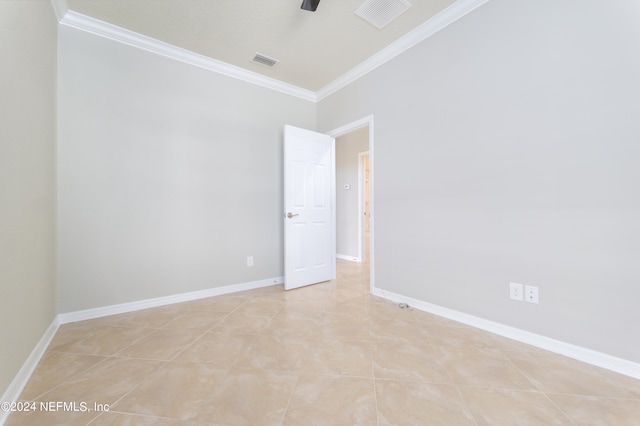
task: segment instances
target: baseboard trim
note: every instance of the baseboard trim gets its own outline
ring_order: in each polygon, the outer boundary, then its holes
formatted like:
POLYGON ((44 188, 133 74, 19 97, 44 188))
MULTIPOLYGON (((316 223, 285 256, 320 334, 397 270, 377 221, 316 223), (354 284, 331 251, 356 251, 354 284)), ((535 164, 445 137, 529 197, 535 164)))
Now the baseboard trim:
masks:
MULTIPOLYGON (((20 395, 47 349, 51 341, 55 335, 60 325, 58 317, 56 317, 46 330, 10 384, 2 396, 0 402, 10 402, 17 401, 20 395)), ((0 410, 0 425, 3 425, 8 417, 12 413, 9 411, 4 411, 0 410)))
POLYGON ((78 311, 60 314, 58 315, 59 323, 63 324, 108 316, 116 314, 124 313, 189 301, 210 297, 254 289, 276 285, 284 283, 284 277, 277 277, 268 279, 213 288, 197 291, 150 299, 78 311))
POLYGON ((527 344, 621 374, 640 380, 640 364, 586 348, 578 346, 533 333, 464 313, 398 294, 381 289, 375 288, 372 294, 396 302, 403 302, 417 309, 437 315, 527 344))
POLYGON ((361 263, 363 261, 358 257, 356 257, 348 255, 340 254, 336 254, 336 258, 348 261, 361 263))

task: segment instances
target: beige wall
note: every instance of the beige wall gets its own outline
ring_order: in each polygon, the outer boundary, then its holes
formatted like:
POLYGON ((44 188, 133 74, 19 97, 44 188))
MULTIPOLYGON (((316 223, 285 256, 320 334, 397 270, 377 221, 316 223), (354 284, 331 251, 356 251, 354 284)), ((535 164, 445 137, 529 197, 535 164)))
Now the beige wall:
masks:
POLYGON ((58 249, 58 309, 63 313, 279 277, 283 275, 283 124, 315 129, 316 104, 61 25, 59 34, 58 249), (254 256, 254 267, 246 267, 246 256, 254 256))
POLYGON ((49 1, 0 1, 0 159, 0 325, 0 395, 5 391, 54 318, 55 312, 55 266, 54 243, 55 215, 55 174, 56 28, 57 22, 49 1))
POLYGON ((375 121, 375 285, 379 288, 640 363, 639 333, 640 267, 640 126, 638 103, 640 96, 640 6, 636 0, 605 2, 570 0, 493 0, 318 104, 318 129, 325 132, 373 113, 375 121), (539 305, 509 300, 509 281, 539 286, 539 305))

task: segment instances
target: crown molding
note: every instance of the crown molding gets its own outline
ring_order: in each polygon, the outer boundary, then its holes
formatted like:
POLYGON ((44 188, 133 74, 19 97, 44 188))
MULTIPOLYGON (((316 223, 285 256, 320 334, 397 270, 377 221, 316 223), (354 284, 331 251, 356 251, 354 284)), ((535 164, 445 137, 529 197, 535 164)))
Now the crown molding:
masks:
POLYGON ((316 94, 317 102, 336 92, 342 88, 353 82, 431 36, 482 5, 491 0, 458 0, 450 6, 428 20, 382 50, 367 59, 318 91, 316 94))
POLYGON ((51 3, 53 7, 56 17, 58 21, 61 21, 62 19, 68 11, 68 6, 66 0, 51 0, 51 3))
POLYGON ((316 92, 309 90, 275 79, 214 59, 178 47, 87 16, 68 9, 66 0, 51 0, 58 19, 61 24, 142 49, 224 75, 313 102, 318 102, 353 82, 441 30, 490 0, 459 0, 387 47, 364 61, 316 92))
POLYGON ((308 90, 217 60, 175 46, 99 20, 73 11, 68 9, 60 20, 60 24, 142 49, 170 58, 253 84, 294 96, 310 101, 315 102, 317 97, 313 91, 308 90))

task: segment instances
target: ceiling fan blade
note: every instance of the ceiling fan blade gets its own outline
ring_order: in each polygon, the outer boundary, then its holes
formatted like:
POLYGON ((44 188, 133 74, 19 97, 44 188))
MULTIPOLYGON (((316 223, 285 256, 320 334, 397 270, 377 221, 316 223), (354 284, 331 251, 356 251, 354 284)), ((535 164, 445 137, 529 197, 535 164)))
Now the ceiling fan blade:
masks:
POLYGON ((316 11, 317 8, 320 1, 321 0, 303 0, 301 7, 301 9, 309 11, 316 11))

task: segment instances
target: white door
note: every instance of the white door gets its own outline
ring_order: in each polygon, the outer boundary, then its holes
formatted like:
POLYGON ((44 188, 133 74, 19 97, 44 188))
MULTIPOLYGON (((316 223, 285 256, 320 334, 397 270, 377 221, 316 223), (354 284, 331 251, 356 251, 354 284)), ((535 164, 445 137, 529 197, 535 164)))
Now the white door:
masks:
POLYGON ((288 290, 333 279, 336 275, 335 246, 335 140, 330 136, 287 125, 284 130, 284 182, 285 276, 284 289, 288 290))

